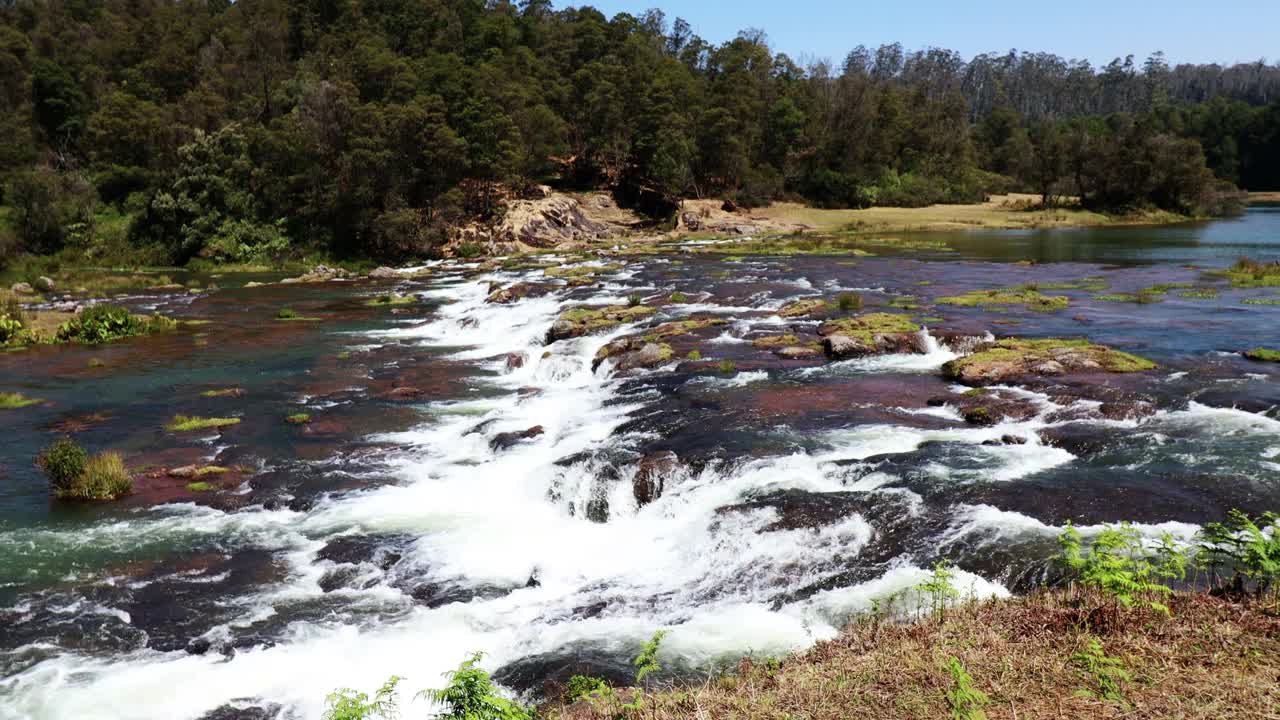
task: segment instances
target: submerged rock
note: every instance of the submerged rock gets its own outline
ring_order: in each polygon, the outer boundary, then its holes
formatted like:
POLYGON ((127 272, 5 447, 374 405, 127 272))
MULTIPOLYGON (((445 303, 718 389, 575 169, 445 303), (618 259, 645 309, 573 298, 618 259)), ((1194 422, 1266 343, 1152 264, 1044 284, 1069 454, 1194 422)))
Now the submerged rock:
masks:
POLYGON ((772 354, 786 360, 792 360, 807 359, 823 355, 823 350, 813 346, 789 346, 774 349, 772 354))
POLYGON ((507 449, 523 441, 542 435, 545 429, 539 425, 527 429, 523 431, 500 433, 491 438, 489 445, 494 451, 507 449))
POLYGON ((943 367, 944 375, 968 385, 984 385, 1003 384, 1026 376, 1059 376, 1074 373, 1102 372, 1117 373, 1140 372, 1153 369, 1157 366, 1148 360, 1083 340, 1069 340, 1047 339, 1040 340, 1006 339, 992 343, 969 356, 948 362, 943 367))
POLYGON ((640 462, 639 467, 633 480, 633 494, 638 505, 642 507, 660 497, 664 489, 666 479, 672 475, 679 467, 679 458, 673 451, 661 451, 645 456, 640 462))
POLYGON ((950 405, 970 424, 981 426, 993 426, 1009 420, 1020 421, 1030 419, 1038 414, 1040 408, 1030 399, 1002 391, 978 389, 956 395, 931 398, 928 403, 930 406, 950 405))
POLYGON ((510 304, 529 296, 543 294, 549 289, 543 286, 525 282, 519 282, 505 287, 491 287, 490 295, 486 298, 486 303, 495 304, 510 304))

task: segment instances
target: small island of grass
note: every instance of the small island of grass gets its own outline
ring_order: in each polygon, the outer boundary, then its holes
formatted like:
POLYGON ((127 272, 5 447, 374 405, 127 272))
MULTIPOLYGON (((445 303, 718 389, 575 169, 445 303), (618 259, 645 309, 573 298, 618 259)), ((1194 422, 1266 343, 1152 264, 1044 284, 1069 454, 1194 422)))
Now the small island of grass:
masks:
POLYGON ((217 429, 241 423, 241 418, 209 418, 181 415, 176 415, 169 423, 165 425, 165 429, 172 432, 187 432, 208 429, 217 429))

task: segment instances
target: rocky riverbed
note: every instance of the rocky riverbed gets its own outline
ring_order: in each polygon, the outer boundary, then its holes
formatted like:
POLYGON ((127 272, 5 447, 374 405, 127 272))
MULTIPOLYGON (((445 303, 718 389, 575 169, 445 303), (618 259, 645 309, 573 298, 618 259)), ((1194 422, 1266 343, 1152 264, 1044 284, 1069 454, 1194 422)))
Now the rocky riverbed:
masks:
MULTIPOLYGON (((407 675, 414 692, 476 650, 509 690, 537 695, 546 683, 580 672, 625 679, 638 643, 667 627, 663 664, 672 673, 698 673, 751 653, 775 656, 829 637, 877 598, 918 582, 935 560, 955 561, 965 593, 1015 594, 1052 580, 1056 533, 1069 520, 1087 534, 1119 520, 1182 539, 1233 507, 1256 512, 1280 507, 1277 364, 1245 357, 1280 330, 1274 288, 1221 274, 1241 252, 1275 258, 1276 216, 1253 212, 1244 222, 1203 227, 1193 247, 1178 229, 1136 261, 1123 259, 1133 247, 1101 236, 1043 236, 1041 249, 1008 263, 967 248, 975 239, 886 242, 875 252, 758 254, 754 244, 688 242, 639 256, 610 253, 444 262, 356 277, 222 279, 218 290, 125 297, 133 310, 207 322, 104 346, 44 346, 0 357, 0 386, 41 402, 0 414, 5 456, 0 483, 0 718, 318 718, 325 694, 338 686, 374 687, 391 674, 407 675), (91 448, 122 451, 135 479, 134 494, 113 504, 53 505, 33 456, 63 433, 91 448), (169 431, 175 415, 240 420, 194 432, 169 431)), ((991 246, 1027 247, 1027 236, 989 234, 991 246)))

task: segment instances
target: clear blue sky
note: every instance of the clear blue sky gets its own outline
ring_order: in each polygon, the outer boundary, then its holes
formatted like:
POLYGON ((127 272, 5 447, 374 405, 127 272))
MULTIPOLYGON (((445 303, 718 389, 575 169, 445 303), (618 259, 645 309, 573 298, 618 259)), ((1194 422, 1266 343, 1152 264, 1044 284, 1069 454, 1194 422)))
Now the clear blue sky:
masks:
POLYGON ((732 38, 742 28, 755 27, 765 30, 775 51, 785 52, 798 60, 828 58, 838 63, 858 43, 873 47, 888 42, 901 42, 909 51, 933 45, 958 51, 967 58, 979 53, 1012 49, 1052 52, 1068 58, 1083 58, 1101 66, 1115 57, 1133 53, 1139 61, 1156 50, 1164 50, 1171 64, 1182 62, 1250 62, 1265 57, 1271 65, 1280 60, 1280 0, 1074 0, 1050 2, 999 0, 595 0, 591 2, 558 2, 557 7, 591 5, 610 17, 619 12, 638 14, 654 6, 666 12, 669 21, 683 16, 705 40, 716 44, 732 38))

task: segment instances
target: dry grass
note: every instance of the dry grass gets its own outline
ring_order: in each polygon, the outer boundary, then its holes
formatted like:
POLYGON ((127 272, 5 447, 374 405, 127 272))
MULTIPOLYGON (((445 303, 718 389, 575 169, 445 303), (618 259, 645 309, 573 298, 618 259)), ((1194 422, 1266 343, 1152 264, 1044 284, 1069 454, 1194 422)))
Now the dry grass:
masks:
POLYGON ((975 604, 911 624, 896 624, 866 619, 854 624, 839 638, 777 664, 744 661, 736 672, 695 687, 645 691, 639 711, 620 707, 634 696, 632 690, 545 709, 547 717, 571 720, 707 718, 842 720, 849 718, 944 718, 952 715, 945 696, 952 683, 942 666, 951 655, 959 658, 973 678, 976 687, 991 697, 985 711, 990 720, 1046 718, 1280 718, 1280 620, 1257 609, 1199 594, 1180 594, 1171 598, 1172 618, 1133 609, 1099 628, 1097 602, 1080 602, 1064 591, 1053 591, 1018 599, 975 604), (1109 656, 1119 658, 1132 679, 1121 686, 1128 707, 1083 692, 1096 687, 1071 657, 1096 636, 1109 656))
POLYGON ((1280 203, 1280 191, 1271 191, 1269 192, 1254 192, 1248 193, 1248 202, 1253 203, 1280 203))
POLYGON ((1159 223, 1182 219, 1166 212, 1119 218, 1074 207, 1035 210, 1037 197, 1024 195, 992 196, 986 203, 962 205, 936 205, 920 208, 877 207, 855 210, 825 210, 792 203, 777 203, 769 207, 751 211, 753 217, 762 217, 782 225, 799 226, 819 232, 832 232, 844 229, 872 232, 932 231, 941 230, 1050 228, 1055 227, 1094 226, 1135 223, 1159 223))

